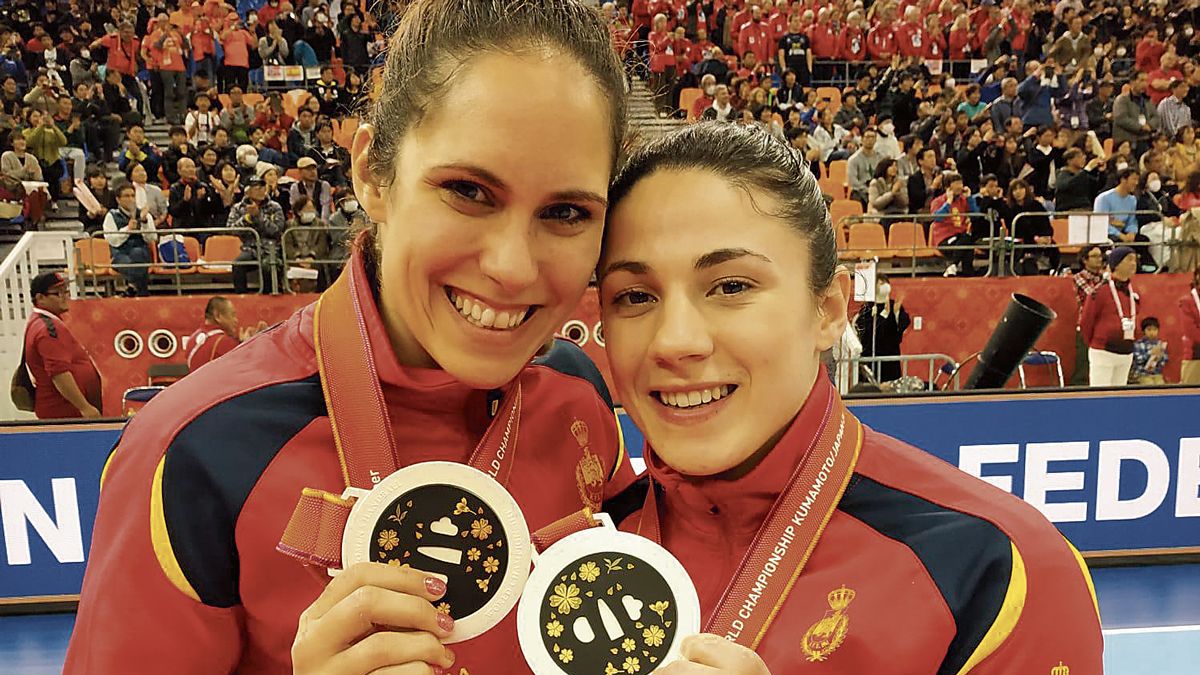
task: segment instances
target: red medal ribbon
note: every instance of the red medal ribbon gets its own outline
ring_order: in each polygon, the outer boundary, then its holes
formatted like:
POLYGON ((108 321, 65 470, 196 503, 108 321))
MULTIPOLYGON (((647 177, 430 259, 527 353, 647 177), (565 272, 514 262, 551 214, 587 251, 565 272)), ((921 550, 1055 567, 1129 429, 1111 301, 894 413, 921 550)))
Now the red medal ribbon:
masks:
MULTIPOLYGON (((787 486, 775 502, 704 628, 704 632, 718 635, 754 650, 763 638, 808 560, 849 482, 863 442, 863 427, 835 393, 831 400, 812 445, 794 471, 787 486)), ((643 509, 638 533, 660 542, 661 535, 655 490, 652 483, 643 509)))
MULTIPOLYGON (((328 413, 346 488, 369 490, 402 466, 373 357, 360 298, 370 290, 361 255, 356 253, 337 280, 318 300, 313 320, 314 346, 328 413)), ((355 498, 350 490, 346 497, 306 487, 276 550, 287 555, 327 567, 341 567, 341 538, 355 498)), ((503 413, 495 416, 467 463, 507 486, 515 455, 522 405, 520 375, 506 389, 502 404, 503 413)))

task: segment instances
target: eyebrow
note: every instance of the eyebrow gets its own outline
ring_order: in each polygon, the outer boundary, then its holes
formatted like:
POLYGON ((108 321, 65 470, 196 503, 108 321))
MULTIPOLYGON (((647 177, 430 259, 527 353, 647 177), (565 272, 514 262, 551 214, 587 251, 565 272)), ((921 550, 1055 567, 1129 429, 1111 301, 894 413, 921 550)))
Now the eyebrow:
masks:
MULTIPOLYGON (((500 191, 510 191, 510 186, 498 176, 487 169, 472 164, 462 163, 451 163, 434 167, 434 170, 455 170, 462 171, 490 184, 500 191)), ((607 198, 595 192, 581 189, 570 189, 551 193, 550 201, 586 201, 595 203, 605 209, 608 204, 607 198)))
POLYGON ((767 256, 745 248, 724 248, 712 251, 701 256, 697 259, 694 266, 696 270, 703 270, 744 257, 752 257, 768 263, 774 262, 767 256))
MULTIPOLYGON (((699 257, 694 264, 694 268, 699 271, 707 269, 744 257, 752 257, 768 263, 773 262, 769 257, 751 250, 743 248, 724 248, 712 251, 699 257)), ((651 268, 648 264, 640 261, 621 260, 611 263, 604 268, 599 276, 600 280, 612 273, 623 271, 636 275, 644 275, 649 273, 651 268)))

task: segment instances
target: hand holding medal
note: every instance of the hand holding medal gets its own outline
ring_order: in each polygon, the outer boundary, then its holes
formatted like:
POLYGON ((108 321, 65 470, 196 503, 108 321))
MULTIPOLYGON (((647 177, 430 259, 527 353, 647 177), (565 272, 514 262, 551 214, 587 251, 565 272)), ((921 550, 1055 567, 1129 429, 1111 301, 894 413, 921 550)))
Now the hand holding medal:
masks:
POLYGON ((446 594, 446 585, 437 578, 410 568, 406 569, 374 563, 360 563, 349 568, 332 581, 313 604, 302 614, 291 653, 294 674, 319 673, 326 675, 369 673, 385 667, 410 665, 449 668, 455 660, 454 652, 441 644, 451 633, 455 622, 433 606, 446 594))

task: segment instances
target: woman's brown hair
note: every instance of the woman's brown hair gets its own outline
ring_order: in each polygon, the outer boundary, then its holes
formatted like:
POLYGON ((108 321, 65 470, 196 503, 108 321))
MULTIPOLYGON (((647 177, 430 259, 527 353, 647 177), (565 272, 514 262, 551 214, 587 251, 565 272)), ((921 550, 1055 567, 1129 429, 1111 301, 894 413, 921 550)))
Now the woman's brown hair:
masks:
POLYGON ((405 134, 429 115, 473 57, 485 52, 551 51, 571 56, 585 69, 607 97, 611 121, 613 168, 618 162, 626 130, 626 77, 611 45, 610 34, 598 12, 578 0, 418 0, 407 7, 389 41, 387 57, 377 95, 365 117, 375 128, 368 155, 371 173, 383 186, 392 180, 395 159, 405 134))

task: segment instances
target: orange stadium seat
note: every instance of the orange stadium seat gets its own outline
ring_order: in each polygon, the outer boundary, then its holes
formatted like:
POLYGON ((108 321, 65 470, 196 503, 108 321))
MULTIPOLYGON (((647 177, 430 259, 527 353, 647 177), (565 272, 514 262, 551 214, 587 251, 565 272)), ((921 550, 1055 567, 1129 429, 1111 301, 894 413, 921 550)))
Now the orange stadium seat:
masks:
POLYGON ((681 90, 680 94, 679 105, 680 109, 685 112, 688 122, 693 122, 697 120, 692 114, 692 109, 696 100, 703 96, 703 90, 696 87, 689 87, 681 90))
POLYGON ((865 260, 873 258, 888 259, 894 257, 894 252, 887 250, 888 244, 884 229, 879 223, 871 222, 859 222, 851 225, 849 229, 848 244, 848 251, 853 259, 865 260))
POLYGON ((836 228, 843 227, 843 220, 848 217, 857 216, 864 214, 862 204, 855 200, 849 199, 835 199, 829 207, 831 220, 836 228))
POLYGON ((836 87, 826 87, 818 87, 816 90, 818 102, 826 102, 827 107, 835 114, 840 110, 842 99, 842 94, 840 89, 836 87))
POLYGON ((157 246, 151 246, 152 261, 156 264, 149 269, 152 276, 169 277, 175 277, 177 272, 179 276, 197 274, 197 266, 195 262, 201 258, 201 248, 198 240, 194 237, 184 236, 183 242, 188 258, 193 263, 182 266, 178 269, 170 264, 161 265, 157 246))
POLYGON ((910 258, 924 259, 940 257, 940 253, 937 249, 928 247, 923 226, 917 222, 894 222, 889 226, 888 247, 894 249, 893 256, 899 259, 910 258))
POLYGON ((209 266, 229 266, 241 253, 241 238, 234 235, 213 235, 206 240, 204 248, 204 258, 206 265, 199 268, 200 274, 215 275, 230 274, 229 270, 215 268, 209 266))
POLYGON ((112 267, 111 250, 104 238, 89 238, 75 241, 76 263, 80 276, 86 279, 94 276, 95 278, 115 277, 120 275, 112 267))

